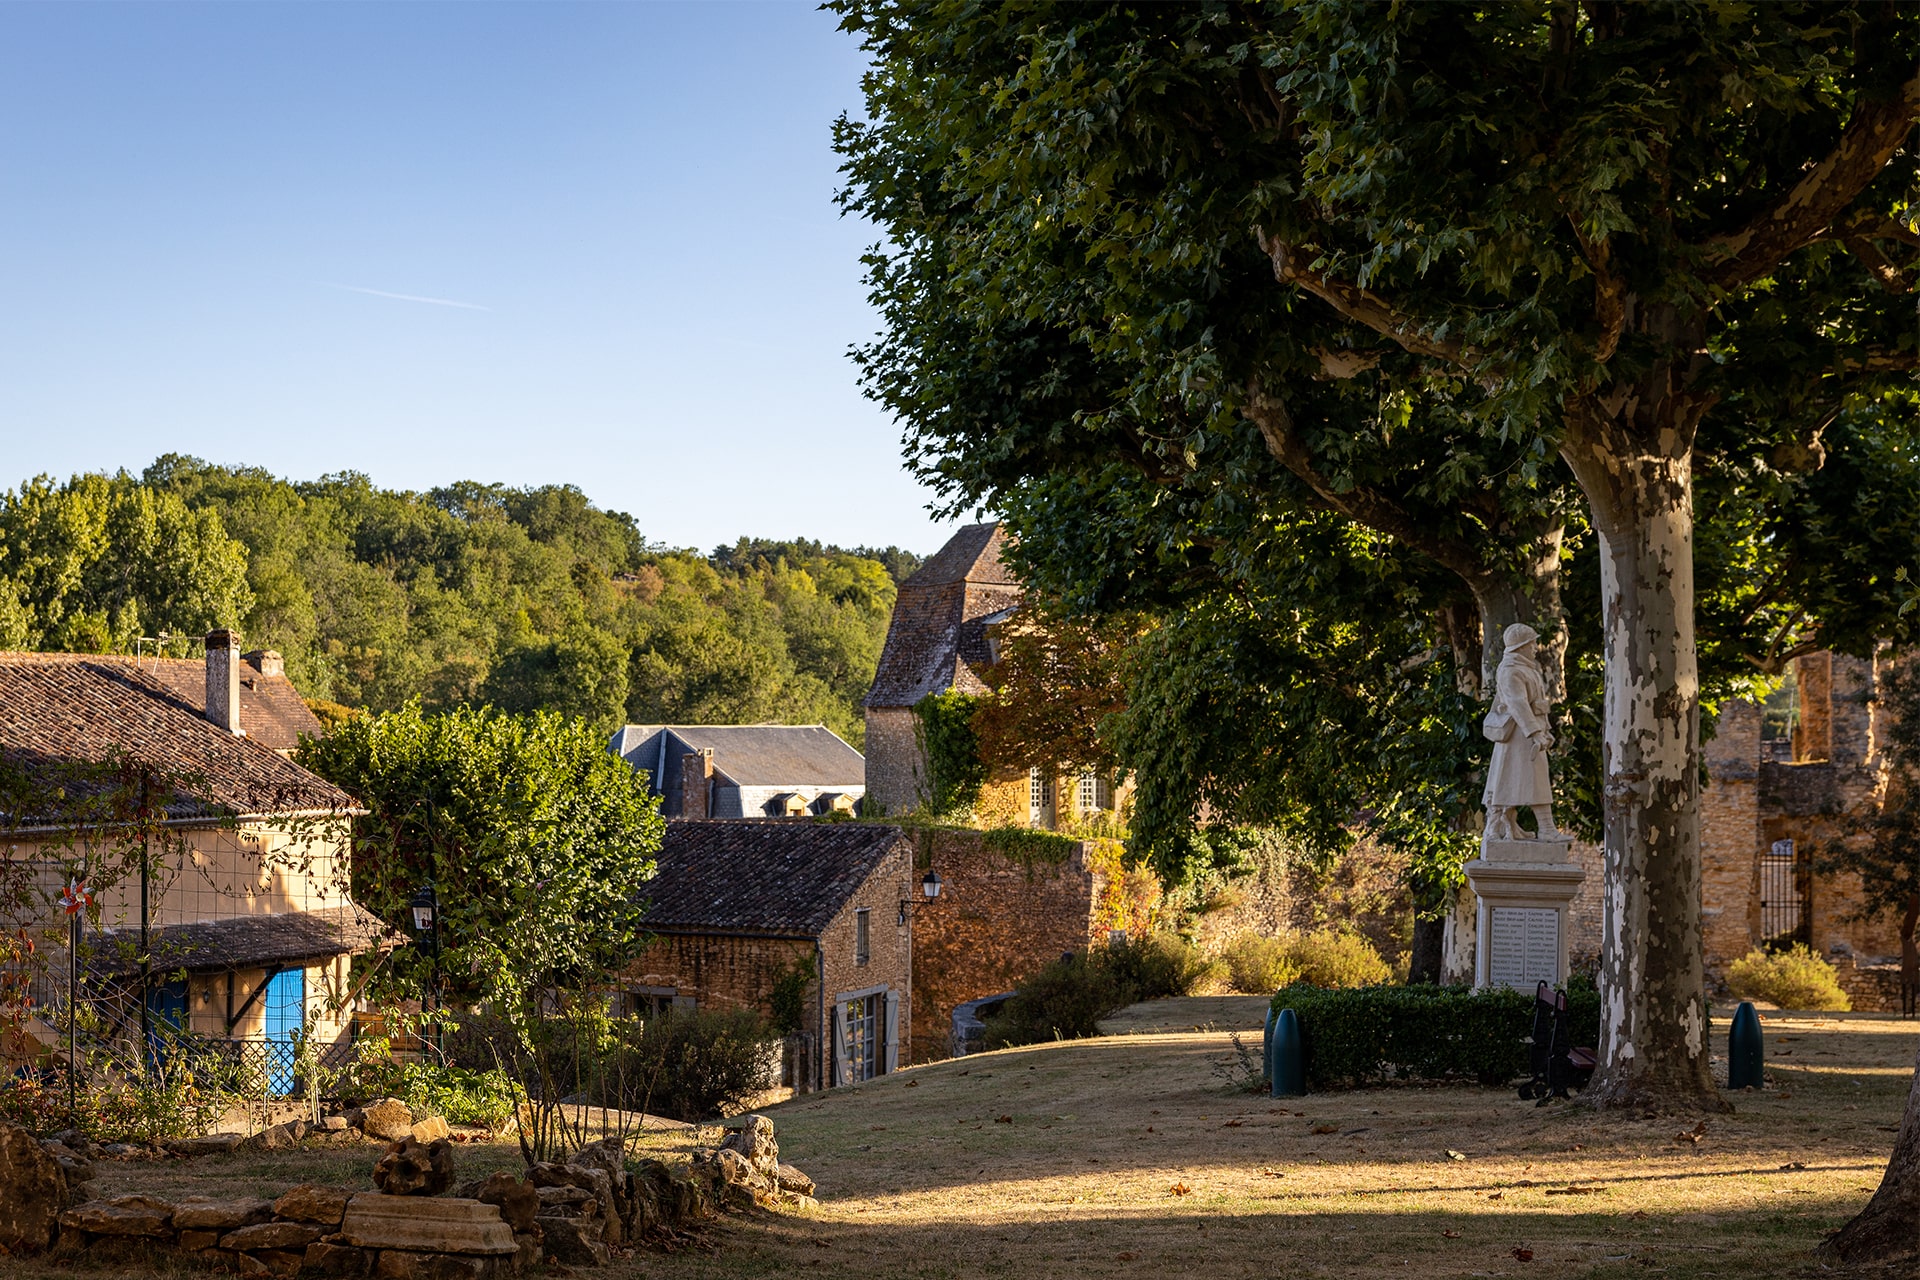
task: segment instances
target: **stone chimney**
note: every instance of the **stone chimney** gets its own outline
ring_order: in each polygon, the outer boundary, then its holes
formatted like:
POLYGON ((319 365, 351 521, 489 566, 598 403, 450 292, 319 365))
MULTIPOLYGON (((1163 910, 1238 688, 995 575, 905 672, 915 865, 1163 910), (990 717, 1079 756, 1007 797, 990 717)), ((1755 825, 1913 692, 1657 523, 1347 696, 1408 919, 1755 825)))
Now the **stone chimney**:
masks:
POLYGON ((205 643, 205 665, 206 687, 205 712, 207 720, 237 736, 243 733, 240 718, 240 676, 239 639, 235 631, 219 629, 208 633, 205 643))
POLYGON ((268 649, 252 651, 243 655, 245 661, 262 676, 285 676, 283 656, 276 651, 268 649))
POLYGON ((681 757, 681 769, 682 773, 679 818, 705 818, 710 816, 710 796, 713 771, 713 749, 706 748, 688 752, 681 757))

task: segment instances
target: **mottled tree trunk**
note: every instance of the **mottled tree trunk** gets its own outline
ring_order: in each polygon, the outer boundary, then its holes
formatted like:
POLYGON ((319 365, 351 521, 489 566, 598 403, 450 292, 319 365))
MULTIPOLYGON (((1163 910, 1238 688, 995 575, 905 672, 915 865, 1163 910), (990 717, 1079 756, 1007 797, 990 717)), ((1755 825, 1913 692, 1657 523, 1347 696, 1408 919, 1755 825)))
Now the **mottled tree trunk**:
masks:
POLYGON ((1887 1263, 1920 1257, 1920 1062, 1918 1062, 1894 1149, 1880 1186, 1866 1208, 1819 1248, 1820 1253, 1846 1264, 1887 1263))
POLYGON ((1600 1105, 1646 1109, 1678 1107, 1724 1109, 1711 1079, 1700 907, 1698 672, 1694 633, 1691 446, 1694 425, 1707 402, 1673 391, 1658 398, 1619 397, 1624 423, 1592 404, 1571 421, 1564 453, 1587 495, 1600 539, 1606 666, 1602 779, 1605 819, 1600 1065, 1588 1095, 1600 1105))
POLYGON ((1507 625, 1527 623, 1539 633, 1537 652, 1550 703, 1559 704, 1565 697, 1564 667, 1568 635, 1564 621, 1560 588, 1560 560, 1565 527, 1557 521, 1539 533, 1524 550, 1523 557, 1515 572, 1486 574, 1469 580, 1479 615, 1479 698, 1490 697, 1495 673, 1504 650, 1502 635, 1507 625))

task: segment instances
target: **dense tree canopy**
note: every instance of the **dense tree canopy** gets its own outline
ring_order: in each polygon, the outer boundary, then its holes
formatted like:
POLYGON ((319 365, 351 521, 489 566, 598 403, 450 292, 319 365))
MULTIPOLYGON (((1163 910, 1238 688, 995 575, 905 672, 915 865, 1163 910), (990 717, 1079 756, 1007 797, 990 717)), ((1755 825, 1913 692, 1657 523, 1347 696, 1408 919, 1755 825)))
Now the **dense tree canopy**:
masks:
POLYGON ((897 549, 847 551, 816 542, 743 541, 707 556, 649 544, 628 515, 595 509, 577 489, 558 485, 524 490, 464 481, 424 493, 387 491, 352 473, 294 484, 253 468, 231 468, 169 454, 136 477, 82 475, 63 485, 38 479, 0 497, 0 646, 130 652, 139 637, 169 633, 179 654, 215 625, 238 626, 247 644, 279 649, 297 686, 310 697, 383 712, 417 697, 428 710, 472 703, 581 715, 602 729, 622 721, 821 721, 859 744, 860 709, 889 620, 896 574, 910 573, 918 559, 897 549))
MULTIPOLYGON (((1007 509, 1031 561, 1059 557, 1035 531, 1072 528, 1082 600, 1217 581, 1216 619, 1235 611, 1286 644, 1275 669, 1312 672, 1294 739, 1337 692, 1400 715, 1395 671, 1427 647, 1452 650, 1458 689, 1474 694, 1505 622, 1528 619, 1559 640, 1564 582, 1581 604, 1570 681, 1605 664, 1606 697, 1593 714, 1591 797, 1606 796, 1607 896, 1602 1094, 1620 1103, 1713 1101, 1704 1040, 1698 894, 1698 720, 1706 670, 1772 672, 1795 650, 1892 628, 1893 570, 1913 556, 1913 523, 1880 498, 1912 490, 1913 230, 1909 208, 1919 25, 1891 4, 1390 6, 1351 3, 1005 6, 844 2, 840 7, 874 52, 866 121, 842 123, 851 205, 887 229, 869 267, 887 330, 862 356, 870 389, 908 422, 910 452, 957 500, 1007 509), (1300 532, 1329 514, 1444 572, 1392 566, 1409 586, 1383 611, 1300 559, 1300 532), (1355 648, 1363 664, 1294 664, 1342 624, 1426 631, 1355 648), (1820 472, 1844 451, 1871 507, 1898 517, 1884 537, 1860 526, 1820 472), (1714 576, 1707 645, 1695 644, 1695 569, 1714 576), (1143 476, 1136 503, 1101 506, 1116 465, 1143 476)), ((1301 682, 1252 674, 1254 702, 1301 682)))

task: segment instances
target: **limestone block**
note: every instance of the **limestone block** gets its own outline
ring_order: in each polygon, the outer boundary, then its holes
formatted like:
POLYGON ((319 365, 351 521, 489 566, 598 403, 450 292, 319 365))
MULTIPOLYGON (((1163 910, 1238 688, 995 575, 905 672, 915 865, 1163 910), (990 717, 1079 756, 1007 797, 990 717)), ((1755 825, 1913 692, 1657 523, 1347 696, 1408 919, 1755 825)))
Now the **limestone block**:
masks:
POLYGON ((317 1126, 322 1131, 335 1133, 345 1131, 353 1127, 345 1115, 341 1114, 324 1117, 317 1126))
POLYGON ((501 1217, 498 1207, 470 1199, 434 1198, 361 1193, 349 1202, 341 1231, 341 1243, 367 1248, 486 1255, 514 1254, 518 1249, 511 1229, 501 1217))
POLYGON ((188 1157, 231 1153, 244 1139, 244 1135, 237 1133, 224 1133, 171 1140, 164 1144, 167 1151, 178 1156, 188 1157))
POLYGON ((51 1245, 58 1219, 69 1198, 69 1183, 60 1161, 46 1151, 27 1130, 12 1124, 0 1123, 0 1245, 10 1252, 39 1252, 51 1245))
POLYGON ((270 1201, 254 1199, 234 1200, 218 1200, 205 1197, 191 1197, 179 1201, 174 1207, 173 1224, 177 1229, 224 1232, 266 1221, 272 1215, 273 1205, 270 1201))
POLYGON ((588 1189, 571 1186, 551 1186, 538 1188, 536 1192, 538 1204, 536 1215, 553 1215, 573 1217, 594 1216, 598 1210, 598 1200, 594 1193, 588 1189))
POLYGON ((345 1189, 314 1184, 304 1184, 288 1191, 274 1202, 272 1209, 276 1217, 296 1222, 314 1223, 336 1228, 341 1223, 348 1203, 354 1193, 345 1189))
POLYGON ((437 1116, 430 1116, 413 1124, 410 1129, 411 1136, 419 1142, 428 1143, 449 1137, 451 1132, 445 1118, 437 1116))
POLYGON ((370 1104, 361 1110, 359 1127, 368 1135, 387 1141, 397 1141, 412 1135, 413 1117, 406 1104, 396 1099, 386 1098, 370 1104))
POLYGON ((104 1201, 89 1202, 66 1210, 58 1217, 61 1225, 99 1235, 128 1236, 158 1236, 167 1234, 173 1206, 164 1201, 141 1195, 131 1195, 104 1201))
POLYGON ((509 1262, 510 1268, 515 1275, 525 1274, 539 1266, 545 1257, 543 1234, 537 1225, 528 1230, 516 1233, 516 1240, 520 1243, 518 1252, 509 1262))
POLYGON ((259 1252, 237 1254, 238 1259, 249 1259, 258 1264, 260 1270, 250 1270, 243 1267, 242 1274, 290 1278, 298 1275, 304 1263, 304 1252, 291 1252, 279 1250, 264 1250, 259 1252))
POLYGON ((511 1174, 501 1171, 490 1175, 479 1187, 474 1197, 483 1203, 495 1205, 508 1225, 517 1233, 530 1232, 543 1203, 540 1192, 528 1182, 514 1178, 511 1174))
POLYGON ((304 1120, 293 1120, 267 1128, 255 1136, 247 1145, 263 1150, 284 1150, 295 1146, 305 1135, 307 1126, 304 1120))
POLYGON ((812 1196, 816 1191, 816 1185, 813 1179, 792 1165, 782 1163, 777 1166, 775 1182, 781 1191, 804 1196, 812 1196))
POLYGON ((501 1273, 500 1260, 493 1257, 410 1252, 399 1250, 383 1250, 378 1256, 374 1272, 376 1280, 491 1280, 501 1273))
POLYGON ((321 1241, 308 1246, 303 1256, 304 1268, 309 1273, 346 1280, 359 1280, 367 1275, 372 1267, 373 1255, 364 1249, 321 1241))
POLYGON ((722 1188, 721 1195, 722 1204, 731 1209, 744 1210, 753 1208, 758 1201, 754 1189, 746 1184, 728 1183, 722 1188))
POLYGON ((391 1195, 439 1195, 452 1186, 454 1171, 452 1144, 443 1138, 424 1145, 410 1136, 390 1144, 372 1172, 375 1184, 381 1191, 391 1195))
POLYGON ((547 1253, 565 1265, 592 1266, 605 1265, 611 1255, 601 1237, 601 1220, 592 1218, 568 1218, 543 1216, 539 1220, 547 1253))
POLYGON ((739 1119, 737 1128, 721 1144, 721 1149, 736 1152, 743 1157, 755 1172, 764 1176, 770 1181, 778 1164, 778 1150, 773 1122, 763 1115, 749 1114, 739 1119))
POLYGON ((221 1232, 209 1230, 181 1230, 178 1237, 178 1247, 184 1252, 197 1252, 215 1247, 219 1240, 221 1232))
POLYGON ((298 1250, 303 1253, 307 1246, 317 1241, 324 1233, 321 1227, 309 1223, 293 1222, 265 1222, 237 1229, 224 1235, 219 1242, 222 1248, 239 1251, 276 1250, 298 1250))

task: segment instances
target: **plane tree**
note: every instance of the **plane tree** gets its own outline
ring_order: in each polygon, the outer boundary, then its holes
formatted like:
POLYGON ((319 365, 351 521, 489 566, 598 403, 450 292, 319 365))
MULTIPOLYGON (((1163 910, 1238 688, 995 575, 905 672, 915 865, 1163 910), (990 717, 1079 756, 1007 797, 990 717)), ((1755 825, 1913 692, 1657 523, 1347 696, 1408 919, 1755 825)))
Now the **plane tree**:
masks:
MULTIPOLYGON (((842 123, 852 206, 888 230, 869 267, 888 329, 864 355, 870 389, 899 409, 928 472, 963 497, 1017 487, 1026 474, 1107 457, 1154 471, 1191 464, 1215 438, 1252 429, 1307 506, 1335 512, 1448 569, 1470 592, 1485 654, 1503 617, 1534 618, 1565 554, 1566 508, 1528 502, 1567 491, 1593 537, 1595 645, 1606 674, 1596 789, 1606 826, 1602 1065, 1593 1093, 1611 1105, 1717 1107, 1708 1066, 1698 890, 1701 664, 1696 628, 1696 479, 1759 477, 1717 509, 1732 516, 1762 511, 1768 489, 1798 502, 1838 423, 1912 384, 1915 235, 1909 210, 1920 25, 1891 4, 1420 6, 902 6, 844 0, 841 12, 874 52, 866 121, 842 123), (1470 495, 1462 479, 1509 449, 1517 456, 1470 495), (1087 379, 1052 357, 1063 333, 1087 379), (998 411, 1044 390, 1015 417, 998 411)), ((1814 576, 1805 558, 1749 591, 1750 618, 1779 618, 1755 656, 1762 672, 1810 642, 1815 615, 1795 593, 1814 576)), ((1894 564, 1855 562, 1846 592, 1867 607, 1891 593, 1894 564)), ((1726 563, 1765 555, 1752 528, 1726 563)))

